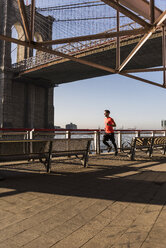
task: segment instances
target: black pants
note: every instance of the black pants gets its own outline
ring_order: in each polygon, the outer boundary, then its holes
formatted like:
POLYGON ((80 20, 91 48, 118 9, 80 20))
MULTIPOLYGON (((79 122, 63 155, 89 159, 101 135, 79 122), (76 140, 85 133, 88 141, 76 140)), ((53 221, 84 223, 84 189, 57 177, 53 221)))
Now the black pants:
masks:
POLYGON ((114 147, 115 151, 117 151, 117 146, 115 142, 115 140, 114 133, 105 133, 103 137, 103 142, 109 149, 110 146, 108 142, 106 141, 110 140, 112 143, 114 147))

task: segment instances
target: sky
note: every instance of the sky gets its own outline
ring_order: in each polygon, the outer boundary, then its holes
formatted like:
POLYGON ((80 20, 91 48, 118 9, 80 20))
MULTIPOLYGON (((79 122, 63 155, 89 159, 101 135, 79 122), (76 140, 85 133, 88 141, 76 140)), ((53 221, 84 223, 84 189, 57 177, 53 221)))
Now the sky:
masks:
MULTIPOLYGON (((161 120, 166 119, 166 89, 147 84, 136 80, 130 79, 120 75, 110 75, 106 76, 74 82, 60 85, 54 89, 55 124, 65 128, 66 124, 71 122, 75 124, 80 128, 90 129, 95 128, 104 128, 104 109, 110 109, 110 115, 116 122, 118 129, 124 128, 125 129, 129 128, 144 129, 161 129, 161 120)), ((154 72, 152 73, 139 73, 139 76, 149 79, 162 84, 162 72, 154 72)))

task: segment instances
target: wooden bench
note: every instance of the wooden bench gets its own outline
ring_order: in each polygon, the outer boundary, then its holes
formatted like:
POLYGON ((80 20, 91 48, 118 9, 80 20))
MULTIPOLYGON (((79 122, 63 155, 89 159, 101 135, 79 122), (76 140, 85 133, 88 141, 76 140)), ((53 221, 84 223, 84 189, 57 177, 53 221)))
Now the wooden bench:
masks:
POLYGON ((87 167, 88 157, 90 147, 91 139, 56 139, 52 140, 20 140, 0 141, 0 162, 15 161, 35 159, 39 159, 39 161, 45 165, 47 172, 50 172, 51 166, 51 161, 53 157, 60 157, 69 156, 73 155, 81 159, 82 162, 84 167, 87 167), (81 155, 81 158, 78 156, 81 155))
POLYGON ((166 137, 160 136, 158 136, 154 137, 137 137, 133 138, 131 143, 130 148, 124 149, 126 148, 122 148, 122 151, 129 151, 128 154, 129 158, 130 156, 131 160, 134 160, 135 158, 135 154, 137 150, 140 150, 144 152, 151 158, 154 150, 160 150, 164 155, 166 151, 166 137))
POLYGON ((1 139, 0 144, 0 162, 19 161, 34 159, 39 159, 46 167, 47 168, 49 167, 50 159, 50 155, 51 149, 50 151, 51 146, 50 145, 50 141, 44 140, 36 141, 38 140, 6 140, 2 141, 1 139))
POLYGON ((74 156, 78 158, 79 158, 80 154, 81 156, 80 160, 84 167, 87 167, 88 163, 88 158, 90 147, 90 146, 92 139, 88 138, 81 138, 79 139, 54 139, 52 142, 51 152, 51 156, 52 158, 57 157, 70 156, 74 156))
POLYGON ((164 136, 157 136, 153 138, 152 153, 154 149, 155 150, 160 150, 162 153, 163 154, 165 155, 166 151, 166 137, 164 136))

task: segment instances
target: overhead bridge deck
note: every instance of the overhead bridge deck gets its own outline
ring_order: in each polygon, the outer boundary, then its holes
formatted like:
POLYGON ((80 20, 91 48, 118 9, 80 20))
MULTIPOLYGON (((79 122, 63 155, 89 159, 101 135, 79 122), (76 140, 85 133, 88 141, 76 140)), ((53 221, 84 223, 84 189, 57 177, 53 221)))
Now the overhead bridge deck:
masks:
MULTIPOLYGON (((15 76, 15 80, 20 81, 26 81, 33 80, 37 84, 48 86, 53 86, 59 84, 71 82, 79 80, 102 76, 111 74, 109 72, 89 66, 63 58, 59 58, 33 67, 28 69, 24 69, 17 71, 15 76)), ((124 68, 124 70, 137 69, 142 69, 162 66, 162 32, 158 31, 154 33, 124 68)), ((89 61, 112 68, 116 68, 116 42, 103 44, 97 47, 91 47, 87 49, 82 50, 72 55, 89 61)), ((121 63, 134 48, 142 36, 137 35, 136 37, 127 38, 123 38, 121 42, 121 63)))

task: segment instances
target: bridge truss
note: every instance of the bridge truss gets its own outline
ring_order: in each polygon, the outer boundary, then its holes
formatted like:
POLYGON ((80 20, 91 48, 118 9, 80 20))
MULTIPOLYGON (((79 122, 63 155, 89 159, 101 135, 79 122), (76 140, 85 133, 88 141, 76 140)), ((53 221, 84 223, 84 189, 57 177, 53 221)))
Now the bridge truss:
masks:
MULTIPOLYGON (((65 4, 55 5, 53 6, 49 4, 61 2, 57 0, 48 0, 47 2, 42 0, 29 0, 30 4, 30 10, 27 14, 26 7, 26 1, 22 0, 17 0, 17 2, 25 34, 25 41, 20 38, 16 39, 0 33, 0 39, 2 40, 20 45, 30 49, 34 49, 48 55, 47 61, 51 58, 53 60, 60 58, 66 59, 108 72, 112 74, 117 74, 145 82, 159 87, 166 88, 166 42, 165 38, 166 14, 166 8, 162 9, 157 6, 155 0, 103 0, 69 1, 65 4), (138 52, 141 48, 155 32, 162 32, 162 64, 160 68, 147 68, 141 69, 125 70, 125 67, 138 52), (113 68, 86 60, 77 56, 79 49, 91 46, 102 46, 103 42, 112 42, 112 39, 116 44, 116 67, 113 68), (44 13, 47 15, 51 14, 56 11, 61 11, 62 15, 57 17, 57 13, 53 20, 56 24, 56 32, 59 24, 63 22, 63 24, 59 29, 59 39, 57 34, 53 35, 52 40, 35 40, 35 20, 37 13, 44 13), (121 52, 121 41, 127 38, 135 37, 139 36, 140 38, 137 44, 121 63, 121 52), (163 83, 154 82, 132 74, 132 73, 147 72, 153 72, 156 71, 163 71, 163 83), (74 20, 69 14, 66 20, 65 12, 70 10, 73 13, 78 13, 74 16, 74 20), (89 21, 94 20, 97 24, 95 29, 94 24, 90 29, 89 21), (76 29, 69 35, 66 30, 72 27, 76 29), (85 9, 84 14, 79 14, 78 9, 85 9), (113 21, 115 26, 113 29, 108 25, 113 21), (61 33, 62 33, 61 27, 64 29, 65 37, 62 37, 61 33), (121 20, 125 18, 125 23, 121 26, 121 20), (92 6, 94 11, 90 13, 92 6), (75 30, 79 27, 79 33, 75 30), (100 20, 104 21, 101 26, 100 20), (77 25, 79 21, 81 25, 77 25), (83 27, 82 23, 86 23, 83 27), (66 29, 64 25, 68 25, 66 29)), ((32 63, 33 58, 26 59, 26 66, 28 61, 32 63)), ((21 62, 16 66, 21 68, 22 62, 21 62)), ((20 74, 27 73, 25 72, 20 72, 20 74)), ((42 27, 44 31, 44 26, 42 27)), ((29 68, 24 68, 25 70, 29 68)))

